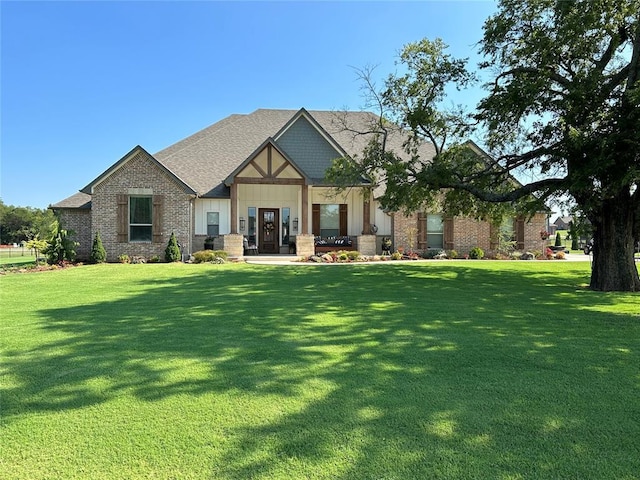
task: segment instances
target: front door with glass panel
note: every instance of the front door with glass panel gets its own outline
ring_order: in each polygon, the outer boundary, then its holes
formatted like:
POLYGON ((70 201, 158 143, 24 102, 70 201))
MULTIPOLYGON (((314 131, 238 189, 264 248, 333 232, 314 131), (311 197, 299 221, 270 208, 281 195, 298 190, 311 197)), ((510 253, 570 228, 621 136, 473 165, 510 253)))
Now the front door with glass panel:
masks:
POLYGON ((260 240, 258 243, 259 253, 270 254, 275 254, 279 253, 279 220, 278 209, 272 209, 260 208, 258 217, 259 221, 258 229, 258 233, 260 240))

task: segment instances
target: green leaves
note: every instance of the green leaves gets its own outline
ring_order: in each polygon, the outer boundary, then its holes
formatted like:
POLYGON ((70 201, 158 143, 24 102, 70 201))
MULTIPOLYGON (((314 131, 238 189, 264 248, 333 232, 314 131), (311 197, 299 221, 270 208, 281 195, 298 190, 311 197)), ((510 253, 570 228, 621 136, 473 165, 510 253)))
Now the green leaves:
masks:
POLYGON ((165 262, 177 262, 181 260, 181 254, 175 234, 172 232, 165 251, 165 262))
POLYGON ((103 245, 99 232, 97 231, 93 241, 90 256, 90 263, 102 263, 106 262, 107 256, 106 251, 103 245))
POLYGON ((457 59, 446 53, 447 45, 440 39, 433 40, 423 39, 418 42, 410 43, 404 46, 398 62, 406 72, 400 75, 390 75, 386 82, 386 87, 381 97, 385 107, 393 113, 393 120, 398 124, 409 129, 419 138, 433 143, 437 151, 442 150, 448 137, 459 140, 467 134, 472 123, 471 119, 462 108, 447 108, 443 105, 447 88, 463 89, 475 84, 477 80, 477 75, 467 69, 467 59, 457 59))

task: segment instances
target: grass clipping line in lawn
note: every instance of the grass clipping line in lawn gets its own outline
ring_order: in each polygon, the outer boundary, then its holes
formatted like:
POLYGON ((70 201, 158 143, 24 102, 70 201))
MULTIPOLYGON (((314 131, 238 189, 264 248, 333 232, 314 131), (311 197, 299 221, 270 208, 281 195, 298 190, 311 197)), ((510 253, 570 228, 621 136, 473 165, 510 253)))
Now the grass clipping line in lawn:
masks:
POLYGON ((640 296, 586 291, 589 264, 556 262, 486 262, 356 264, 338 267, 234 265, 100 265, 0 278, 2 309, 2 409, 0 470, 4 479, 87 478, 291 479, 525 478, 640 479, 640 296))

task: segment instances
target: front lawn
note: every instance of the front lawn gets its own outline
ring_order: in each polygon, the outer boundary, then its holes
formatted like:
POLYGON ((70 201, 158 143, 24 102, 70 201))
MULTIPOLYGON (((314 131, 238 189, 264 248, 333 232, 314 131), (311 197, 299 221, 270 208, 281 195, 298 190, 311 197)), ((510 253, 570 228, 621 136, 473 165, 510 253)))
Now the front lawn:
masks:
POLYGON ((640 295, 588 291, 589 262, 527 262, 445 261, 339 265, 100 265, 0 277, 2 372, 1 380, 0 475, 3 479, 475 479, 640 479, 640 295))
POLYGON ((0 256, 0 269, 5 269, 13 267, 22 267, 35 266, 36 258, 34 255, 25 255, 23 256, 0 256))

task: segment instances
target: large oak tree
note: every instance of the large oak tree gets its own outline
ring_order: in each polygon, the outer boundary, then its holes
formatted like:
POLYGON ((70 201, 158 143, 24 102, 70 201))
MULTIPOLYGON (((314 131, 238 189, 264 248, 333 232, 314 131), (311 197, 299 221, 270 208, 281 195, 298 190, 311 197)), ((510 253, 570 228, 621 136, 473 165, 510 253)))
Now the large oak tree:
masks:
POLYGON ((375 97, 382 108, 377 137, 356 163, 337 162, 336 171, 364 174, 387 185, 381 202, 391 209, 415 209, 422 198, 428 198, 435 191, 446 191, 448 208, 471 211, 479 205, 476 200, 527 207, 532 211, 551 198, 571 198, 592 224, 595 242, 590 288, 605 291, 640 291, 640 280, 634 258, 634 235, 639 234, 640 174, 640 0, 500 0, 497 13, 486 20, 480 47, 485 60, 480 66, 492 75, 487 95, 470 115, 457 108, 442 109, 450 87, 465 88, 475 76, 467 70, 465 61, 447 56, 443 42, 425 40, 405 46, 399 58, 404 71, 389 77, 382 92, 375 97), (404 157, 385 151, 383 140, 387 132, 387 118, 409 131, 404 157), (463 138, 473 132, 483 132, 484 142, 493 157, 480 161, 464 147, 463 138), (427 140, 437 148, 434 159, 420 159, 416 145, 427 140))

